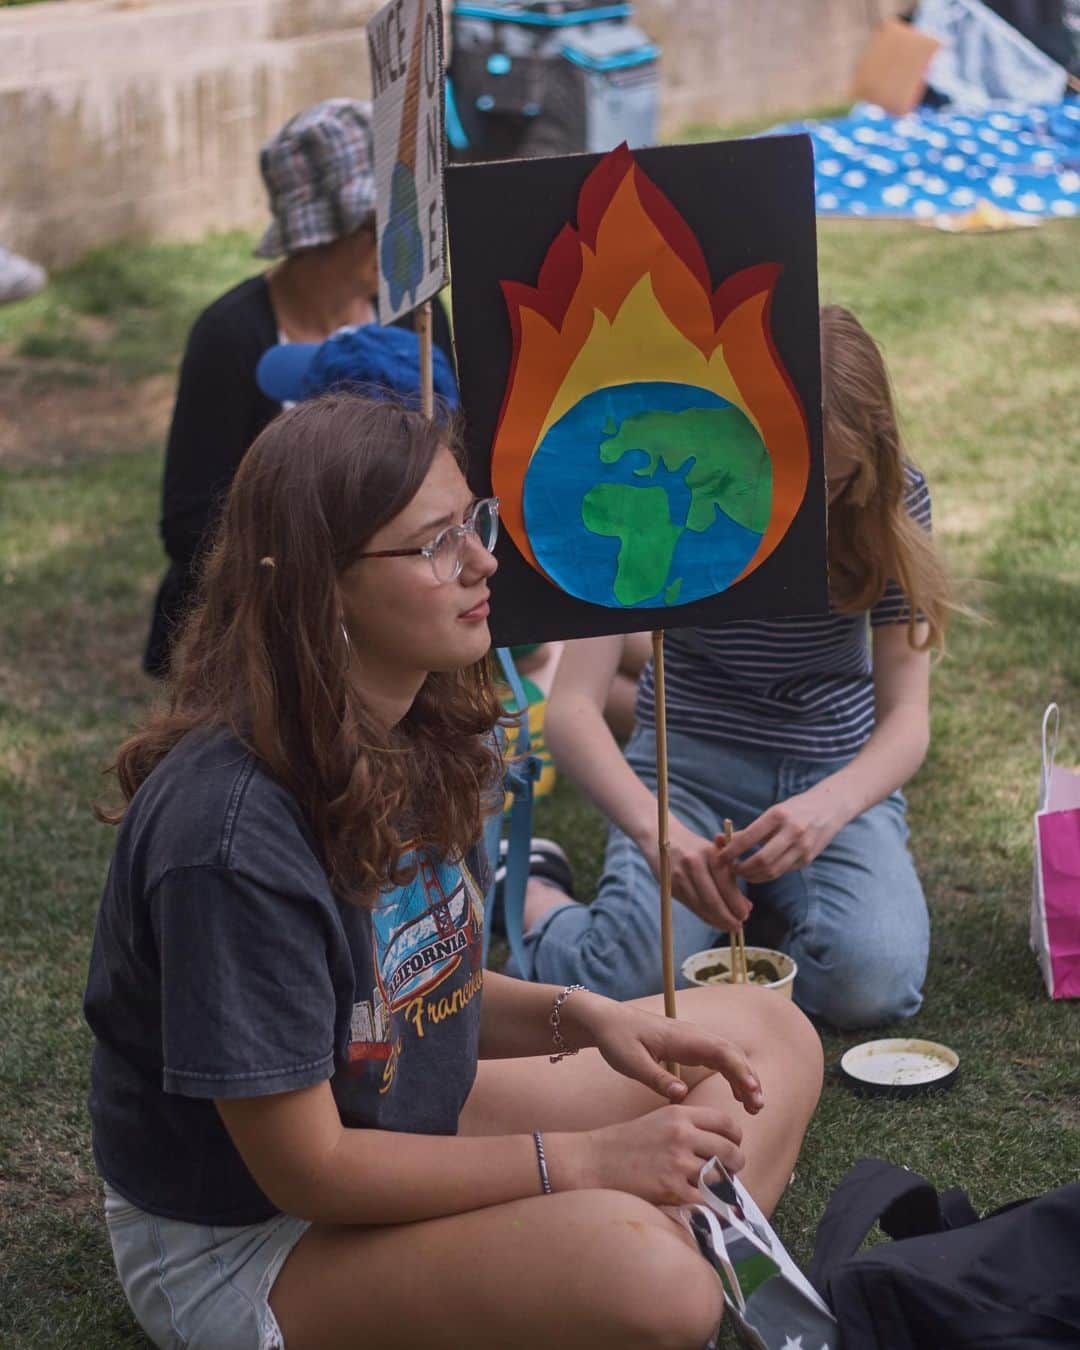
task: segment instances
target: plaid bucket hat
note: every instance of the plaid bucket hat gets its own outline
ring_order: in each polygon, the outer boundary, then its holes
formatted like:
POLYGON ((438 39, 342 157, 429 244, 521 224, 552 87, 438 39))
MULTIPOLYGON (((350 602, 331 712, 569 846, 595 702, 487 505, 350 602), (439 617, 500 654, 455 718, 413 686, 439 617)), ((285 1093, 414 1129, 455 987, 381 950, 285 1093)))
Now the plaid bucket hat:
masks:
POLYGON ((339 98, 321 102, 295 115, 260 151, 260 168, 267 191, 273 220, 255 251, 256 256, 271 258, 342 238, 356 231, 374 212, 376 201, 371 103, 364 101, 339 98))

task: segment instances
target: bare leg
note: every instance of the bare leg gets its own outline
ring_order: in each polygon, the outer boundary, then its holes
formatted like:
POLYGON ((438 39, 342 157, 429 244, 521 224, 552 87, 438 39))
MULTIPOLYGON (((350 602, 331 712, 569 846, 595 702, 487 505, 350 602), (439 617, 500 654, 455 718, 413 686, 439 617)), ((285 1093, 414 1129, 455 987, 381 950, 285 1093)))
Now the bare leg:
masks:
POLYGON ((526 932, 549 910, 566 903, 569 898, 564 891, 542 879, 533 877, 527 881, 523 913, 523 925, 526 932))
MULTIPOLYGON (((523 1200, 434 1221, 381 1229, 315 1227, 298 1243, 275 1283, 270 1300, 290 1350, 410 1350, 419 1344, 434 1350, 456 1350, 465 1342, 479 1350, 561 1346, 571 1350, 630 1350, 634 1347, 701 1348, 713 1333, 723 1311, 719 1282, 679 1228, 659 1210, 627 1193, 581 1190, 523 1200)), ((774 993, 751 988, 683 991, 678 995, 680 1015, 715 1028, 744 1047, 763 1083, 767 1105, 756 1119, 742 1113, 721 1077, 688 1070, 692 1101, 730 1109, 740 1120, 747 1164, 741 1178, 764 1210, 770 1212, 787 1180, 820 1089, 822 1052, 815 1032, 795 1006, 774 993)), ((461 1117, 462 1132, 482 1134, 589 1129, 637 1116, 662 1104, 653 1093, 613 1072, 593 1051, 552 1066, 547 1060, 485 1061, 461 1117)))
POLYGON ((547 1350, 554 1345, 571 1350, 629 1350, 633 1347, 701 1348, 719 1324, 723 1303, 718 1280, 675 1224, 648 1203, 620 1192, 580 1191, 528 1199, 434 1221, 373 1230, 318 1227, 309 1231, 292 1252, 272 1288, 271 1303, 289 1350, 416 1350, 504 1349, 509 1346, 547 1350))

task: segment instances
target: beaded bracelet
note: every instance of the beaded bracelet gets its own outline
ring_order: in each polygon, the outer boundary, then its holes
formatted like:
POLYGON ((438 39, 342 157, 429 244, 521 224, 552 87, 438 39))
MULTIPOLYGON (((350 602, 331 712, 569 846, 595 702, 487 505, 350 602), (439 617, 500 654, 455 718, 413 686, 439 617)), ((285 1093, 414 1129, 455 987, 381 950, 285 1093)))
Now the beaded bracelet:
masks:
POLYGON ((554 1001, 549 1019, 556 1053, 549 1056, 551 1064, 557 1063, 564 1057, 578 1054, 578 1050, 572 1050, 566 1045, 561 1032, 560 1018, 562 1006, 572 993, 577 991, 588 992, 583 984, 575 983, 567 986, 557 996, 554 1001))
POLYGON ((543 1194, 548 1195, 553 1193, 547 1166, 541 1131, 533 1131, 533 1136, 541 1185, 543 1194))

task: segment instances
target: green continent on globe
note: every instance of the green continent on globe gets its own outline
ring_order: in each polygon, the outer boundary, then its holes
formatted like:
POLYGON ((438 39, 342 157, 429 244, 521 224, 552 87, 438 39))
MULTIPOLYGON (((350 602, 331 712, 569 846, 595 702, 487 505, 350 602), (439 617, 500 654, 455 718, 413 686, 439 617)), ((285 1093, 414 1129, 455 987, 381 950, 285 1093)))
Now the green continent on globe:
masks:
POLYGON ((729 406, 717 409, 690 409, 680 412, 650 411, 628 416, 600 447, 601 461, 611 465, 633 450, 647 454, 650 463, 634 472, 637 477, 652 477, 661 461, 669 472, 677 473, 688 461, 692 461, 684 480, 692 495, 685 527, 699 533, 710 528, 719 509, 742 527, 762 535, 767 530, 772 504, 772 469, 767 449, 749 419, 737 407, 729 406))
POLYGON ((582 519, 587 529, 596 534, 617 537, 620 541, 614 590, 617 601, 623 605, 636 605, 654 595, 667 583, 676 545, 683 532, 683 527, 672 523, 668 494, 663 487, 642 488, 629 484, 597 484, 587 492, 582 502, 582 519))

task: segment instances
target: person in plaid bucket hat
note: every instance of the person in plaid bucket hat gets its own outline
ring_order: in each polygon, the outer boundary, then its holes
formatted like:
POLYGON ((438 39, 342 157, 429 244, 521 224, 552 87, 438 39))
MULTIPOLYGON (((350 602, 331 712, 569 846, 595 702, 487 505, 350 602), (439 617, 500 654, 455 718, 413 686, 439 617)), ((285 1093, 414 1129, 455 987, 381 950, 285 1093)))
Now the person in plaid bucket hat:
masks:
MULTIPOLYGON (((373 139, 370 103, 357 99, 333 97, 295 114, 261 149, 259 161, 272 219, 254 252, 257 257, 276 260, 268 270, 241 283, 210 305, 198 318, 188 339, 166 452, 161 531, 170 564, 157 595, 143 663, 147 672, 160 678, 168 673, 174 630, 194 598, 200 556, 239 463, 256 436, 282 409, 281 396, 260 389, 255 373, 263 354, 281 343, 319 345, 344 328, 378 331, 378 280, 373 139)), ((441 304, 433 305, 433 339, 452 366, 450 326, 441 304)), ((412 329, 414 316, 405 314, 394 326, 412 329)))
POLYGON ((269 198, 273 220, 255 250, 256 257, 272 258, 329 243, 374 225, 375 202, 374 152, 370 102, 340 98, 324 101, 294 116, 260 151, 260 168, 269 198))

